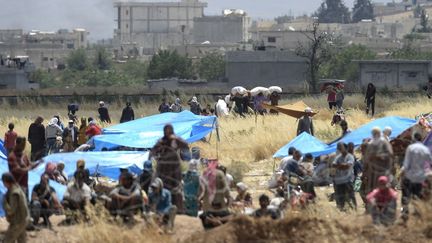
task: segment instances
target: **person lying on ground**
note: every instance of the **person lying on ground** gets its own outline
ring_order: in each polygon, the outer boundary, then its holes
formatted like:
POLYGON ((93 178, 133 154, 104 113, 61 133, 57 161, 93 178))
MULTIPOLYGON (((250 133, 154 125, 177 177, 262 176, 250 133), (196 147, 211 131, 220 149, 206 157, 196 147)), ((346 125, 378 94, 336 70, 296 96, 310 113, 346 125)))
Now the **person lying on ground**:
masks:
POLYGON ((113 216, 118 216, 116 215, 122 216, 126 221, 132 218, 134 214, 140 211, 142 212, 144 208, 144 204, 143 197, 140 187, 137 183, 134 183, 134 179, 132 174, 128 172, 125 172, 120 175, 119 184, 115 189, 111 191, 110 196, 109 194, 111 200, 108 203, 107 207, 113 216))
POLYGON ((177 207, 171 203, 171 195, 170 191, 164 188, 162 180, 156 177, 151 186, 149 194, 149 204, 151 211, 155 213, 158 217, 158 221, 159 221, 161 225, 165 226, 167 231, 171 233, 174 228, 174 224, 175 218, 177 211, 177 207))
POLYGON ((390 188, 388 179, 385 175, 378 178, 378 188, 375 189, 367 195, 367 200, 368 204, 374 224, 378 224, 389 225, 394 223, 396 217, 397 197, 398 199, 397 193, 394 189, 390 188))
POLYGON ((60 212, 62 207, 57 197, 55 189, 49 185, 49 178, 47 174, 43 174, 40 179, 40 183, 33 188, 30 205, 30 213, 33 220, 34 226, 37 226, 41 217, 42 217, 44 226, 51 227, 51 223, 49 217, 55 212, 60 212))
POLYGON ((279 217, 279 213, 276 211, 272 209, 269 209, 268 207, 270 203, 270 200, 268 196, 264 194, 262 194, 259 198, 259 200, 260 208, 256 210, 253 214, 254 217, 259 218, 266 217, 270 217, 273 219, 278 219, 279 217))

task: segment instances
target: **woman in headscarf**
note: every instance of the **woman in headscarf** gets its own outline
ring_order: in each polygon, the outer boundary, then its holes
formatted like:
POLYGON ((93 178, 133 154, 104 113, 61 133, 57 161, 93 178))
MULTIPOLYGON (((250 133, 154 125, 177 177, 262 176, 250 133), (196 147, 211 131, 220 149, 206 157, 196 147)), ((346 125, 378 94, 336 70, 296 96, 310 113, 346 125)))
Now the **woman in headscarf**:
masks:
POLYGON ((363 160, 364 166, 364 171, 362 180, 364 184, 364 194, 366 195, 377 187, 378 183, 378 178, 381 176, 386 176, 391 179, 394 174, 393 157, 393 150, 389 142, 385 139, 382 136, 380 128, 376 127, 372 131, 372 139, 367 146, 363 160))
POLYGON ((200 115, 202 111, 202 109, 200 103, 198 101, 196 96, 193 96, 191 100, 188 103, 190 107, 190 111, 196 115, 200 115))
POLYGON ((189 151, 189 147, 186 141, 179 137, 174 134, 174 130, 172 125, 169 124, 164 127, 164 135, 151 150, 151 155, 157 159, 156 177, 161 178, 164 184, 164 187, 170 191, 172 195, 172 203, 177 206, 178 211, 180 214, 184 212, 183 201, 182 188, 181 179, 182 181, 181 160, 182 160, 181 156, 182 152, 189 151))
POLYGON ((230 192, 226 182, 225 174, 220 170, 216 168, 217 163, 213 164, 209 164, 209 166, 201 178, 200 196, 200 200, 202 203, 203 214, 199 215, 205 229, 210 229, 224 224, 230 220, 231 215, 228 209, 231 202, 230 192))
POLYGON ((238 194, 234 200, 236 206, 243 207, 252 207, 253 205, 252 201, 252 197, 250 193, 248 191, 248 186, 242 182, 240 182, 236 184, 236 187, 238 194))

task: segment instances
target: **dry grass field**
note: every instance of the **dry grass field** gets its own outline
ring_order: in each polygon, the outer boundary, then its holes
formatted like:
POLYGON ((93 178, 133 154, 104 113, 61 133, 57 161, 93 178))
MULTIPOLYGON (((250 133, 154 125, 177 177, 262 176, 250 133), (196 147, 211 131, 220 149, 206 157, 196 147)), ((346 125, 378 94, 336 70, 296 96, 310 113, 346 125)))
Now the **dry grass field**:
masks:
MULTIPOLYGON (((281 230, 287 227, 293 227, 298 231, 287 232, 284 237, 292 237, 298 242, 311 242, 316 239, 320 242, 342 242, 351 241, 356 242, 365 241, 369 242, 388 241, 426 242, 432 231, 429 219, 424 218, 419 221, 411 222, 407 229, 399 225, 388 229, 369 227, 370 219, 359 212, 339 213, 333 204, 326 201, 327 189, 318 189, 320 200, 316 206, 301 217, 294 212, 286 219, 273 226, 261 221, 252 222, 248 219, 240 219, 229 226, 225 226, 217 231, 204 233, 197 220, 180 218, 177 224, 175 236, 161 236, 154 231, 141 225, 130 228, 121 227, 103 220, 95 220, 92 225, 72 226, 69 230, 57 229, 57 234, 45 230, 31 238, 37 242, 42 238, 47 242, 62 238, 69 242, 136 242, 141 240, 145 242, 160 242, 186 240, 185 242, 203 241, 214 242, 254 242, 253 238, 238 233, 247 229, 238 224, 244 224, 258 231, 251 231, 256 240, 260 242, 267 238, 272 238, 271 242, 285 242, 282 238, 273 238, 269 234, 277 234, 277 229, 281 230), (413 237, 419 233, 417 240, 403 238, 404 228, 409 232, 405 236, 413 237), (322 238, 312 238, 306 235, 309 230, 322 238), (295 238, 295 232, 304 236, 304 238, 295 238), (268 230, 267 234, 259 231, 260 227, 268 230), (196 235, 192 238, 188 239, 190 235, 196 235)), ((215 133, 208 142, 201 142, 191 145, 201 147, 203 157, 219 159, 234 176, 242 177, 249 186, 256 197, 265 190, 265 185, 272 170, 273 162, 272 155, 282 146, 295 137, 297 120, 282 114, 277 116, 251 116, 244 119, 231 117, 220 120, 220 143, 216 139, 215 133)), ((65 122, 66 104, 48 104, 43 107, 37 104, 18 104, 18 107, 3 104, 0 109, 0 133, 4 134, 9 122, 15 122, 17 134, 26 136, 28 127, 37 115, 41 115, 46 118, 45 125, 50 117, 59 114, 65 122)), ((378 97, 376 107, 376 118, 394 115, 413 118, 418 114, 432 112, 432 102, 424 97, 378 97)), ((319 113, 314 117, 316 136, 324 141, 330 141, 339 136, 341 128, 329 125, 333 114, 327 107, 325 96, 319 97, 302 97, 303 101, 319 113)), ((345 105, 347 109, 346 116, 350 128, 354 129, 374 119, 365 115, 364 111, 365 105, 360 95, 346 96, 345 105)), ((140 117, 157 113, 158 104, 143 104, 134 106, 137 117, 140 117)), ((78 116, 97 116, 97 104, 81 104, 78 116)), ((116 103, 109 106, 112 121, 118 121, 124 104, 116 103)), ((281 103, 293 103, 299 99, 288 99, 281 103)))

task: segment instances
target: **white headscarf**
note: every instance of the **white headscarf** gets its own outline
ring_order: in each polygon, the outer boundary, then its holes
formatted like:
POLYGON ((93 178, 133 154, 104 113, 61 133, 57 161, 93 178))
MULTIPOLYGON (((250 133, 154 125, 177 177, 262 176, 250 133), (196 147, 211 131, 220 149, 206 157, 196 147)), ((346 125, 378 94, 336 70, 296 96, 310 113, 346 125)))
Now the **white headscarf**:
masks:
POLYGON ((55 118, 52 118, 48 124, 49 125, 57 125, 58 121, 58 119, 54 117, 55 118))

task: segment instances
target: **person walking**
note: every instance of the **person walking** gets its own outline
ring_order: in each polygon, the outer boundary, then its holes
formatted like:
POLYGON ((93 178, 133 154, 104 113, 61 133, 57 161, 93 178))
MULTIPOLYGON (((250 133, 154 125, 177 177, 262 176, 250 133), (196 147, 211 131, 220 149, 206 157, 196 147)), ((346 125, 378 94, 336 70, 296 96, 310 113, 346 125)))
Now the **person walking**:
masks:
POLYGON ((370 109, 371 111, 371 115, 374 116, 375 112, 375 102, 376 90, 375 86, 371 83, 369 83, 367 87, 366 95, 365 96, 366 109, 366 113, 368 116, 370 109))
POLYGON ((5 133, 4 144, 4 146, 8 154, 6 156, 12 152, 14 147, 15 147, 16 141, 18 135, 17 134, 14 130, 14 125, 13 123, 9 123, 8 125, 9 131, 5 133))
POLYGON ((36 118, 36 120, 30 126, 28 132, 28 138, 29 142, 31 145, 31 160, 34 161, 41 159, 45 154, 45 128, 43 124, 44 119, 40 116, 36 118))
POLYGON ((22 243, 26 243, 26 228, 30 221, 29 212, 27 204, 26 196, 17 183, 14 177, 11 173, 6 172, 2 176, 2 180, 3 184, 7 189, 5 196, 4 194, 3 207, 6 215, 6 219, 9 223, 9 226, 4 236, 3 242, 8 243, 16 243, 14 242, 22 243))
POLYGON ((299 121, 297 131, 297 136, 304 132, 306 132, 314 136, 314 131, 313 124, 311 116, 312 112, 312 109, 309 107, 308 106, 305 110, 305 114, 304 115, 299 121))
POLYGON ((102 122, 111 123, 111 119, 110 118, 108 109, 105 105, 104 101, 100 101, 99 103, 98 114, 99 112, 99 117, 101 121, 102 122))
POLYGON ((134 120, 135 118, 135 116, 133 108, 131 106, 131 102, 126 102, 126 107, 123 109, 122 114, 120 119, 120 123, 122 123, 134 120))

